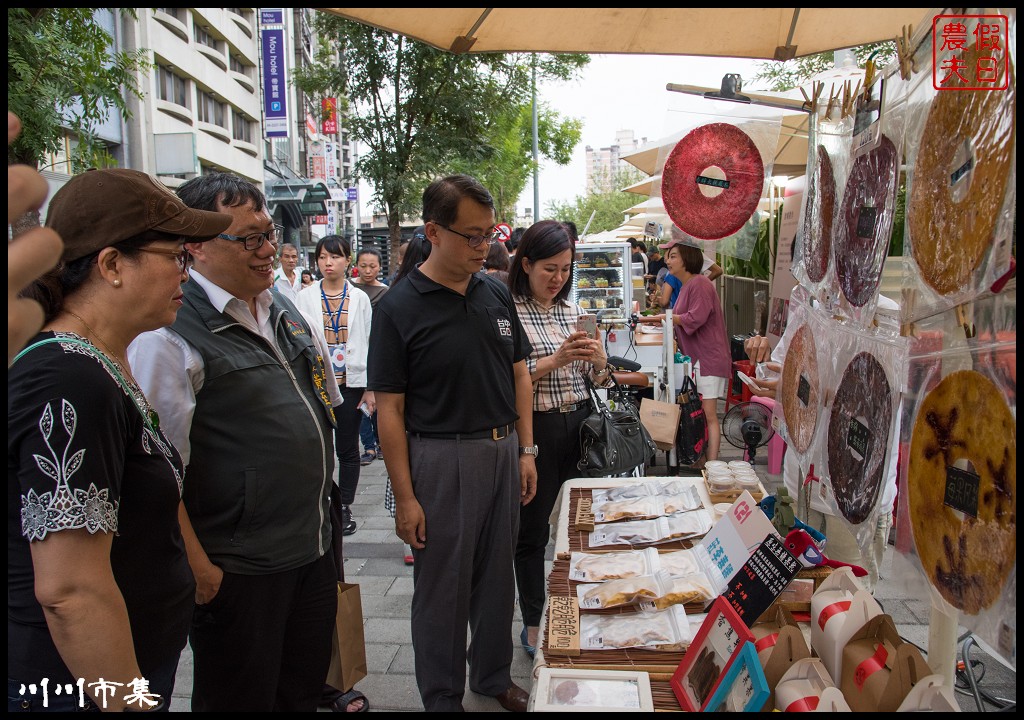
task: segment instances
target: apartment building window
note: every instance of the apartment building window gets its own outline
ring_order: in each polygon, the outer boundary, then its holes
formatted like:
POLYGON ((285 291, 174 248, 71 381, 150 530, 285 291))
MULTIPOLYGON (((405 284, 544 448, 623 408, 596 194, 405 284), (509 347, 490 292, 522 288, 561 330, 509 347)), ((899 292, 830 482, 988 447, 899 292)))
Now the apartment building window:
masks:
POLYGON ((227 129, 224 103, 218 101, 210 93, 200 92, 198 95, 198 103, 197 114, 200 121, 214 124, 227 129))
POLYGON ((234 139, 246 142, 252 144, 253 142, 252 122, 238 111, 232 110, 233 128, 232 134, 234 139))
POLYGON ((220 41, 211 36, 208 32, 199 26, 197 24, 194 28, 194 38, 197 43, 204 45, 220 53, 220 41))
POLYGON ((244 65, 241 61, 234 56, 229 56, 229 66, 231 70, 244 75, 248 76, 248 66, 244 65))
POLYGON ((183 8, 157 8, 157 10, 171 16, 180 22, 185 23, 184 10, 183 8))
POLYGON ((188 81, 174 73, 165 66, 157 65, 158 98, 185 107, 190 107, 188 81))

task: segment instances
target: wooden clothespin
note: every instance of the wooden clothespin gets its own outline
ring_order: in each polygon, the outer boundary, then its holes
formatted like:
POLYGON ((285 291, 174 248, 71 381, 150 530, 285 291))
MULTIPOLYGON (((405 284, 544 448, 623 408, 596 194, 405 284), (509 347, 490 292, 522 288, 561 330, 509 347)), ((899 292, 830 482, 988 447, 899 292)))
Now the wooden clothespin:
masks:
POLYGON ((973 307, 973 303, 965 303, 957 306, 955 311, 957 322, 963 329, 967 339, 971 339, 975 337, 977 333, 973 318, 974 316, 973 307))
POLYGON ((901 326, 900 334, 904 337, 917 337, 917 330, 916 325, 913 321, 908 319, 913 317, 919 291, 913 288, 903 288, 901 292, 901 311, 904 321, 901 326))
POLYGON ((823 117, 827 120, 831 120, 831 115, 833 107, 840 98, 840 96, 834 92, 834 89, 830 89, 830 95, 828 103, 823 117))
POLYGON ((902 36, 895 38, 901 78, 905 80, 910 79, 911 75, 917 70, 913 55, 913 48, 911 42, 913 31, 913 25, 905 25, 902 29, 902 36))

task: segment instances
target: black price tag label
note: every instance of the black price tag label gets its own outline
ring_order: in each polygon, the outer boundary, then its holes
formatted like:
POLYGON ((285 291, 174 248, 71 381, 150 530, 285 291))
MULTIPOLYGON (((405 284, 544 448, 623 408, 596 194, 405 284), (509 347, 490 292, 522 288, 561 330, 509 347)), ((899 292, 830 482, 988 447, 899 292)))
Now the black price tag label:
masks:
POLYGON ((792 581, 801 567, 796 557, 785 546, 781 538, 774 534, 769 534, 730 582, 724 595, 726 599, 748 626, 754 623, 781 594, 792 581))
POLYGON ((698 175, 696 178, 696 183, 709 186, 726 189, 730 187, 730 182, 725 179, 721 179, 698 175))
POLYGON ((870 433, 868 427, 857 418, 851 418, 848 429, 847 440, 847 444, 855 453, 859 455, 859 459, 863 461, 868 455, 867 451, 870 438, 870 433))
POLYGON ((950 185, 952 186, 972 169, 974 160, 969 158, 963 165, 955 170, 951 175, 950 185))
POLYGON ((802 373, 799 377, 797 391, 797 397, 806 408, 809 405, 810 395, 810 383, 802 373))
POLYGON ((861 206, 858 216, 857 225, 857 236, 865 238, 874 238, 876 225, 878 217, 878 209, 873 207, 861 206))
POLYGON ((947 466, 944 500, 945 505, 972 517, 978 518, 978 497, 980 481, 980 477, 975 473, 952 466, 947 466))

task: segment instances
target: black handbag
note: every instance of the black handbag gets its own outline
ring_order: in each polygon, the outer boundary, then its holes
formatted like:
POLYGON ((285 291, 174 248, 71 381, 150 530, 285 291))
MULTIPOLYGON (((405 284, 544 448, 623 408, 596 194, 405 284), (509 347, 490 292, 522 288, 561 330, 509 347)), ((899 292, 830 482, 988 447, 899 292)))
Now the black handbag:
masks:
POLYGON ((680 416, 676 442, 677 458, 678 462, 684 465, 691 465, 697 462, 706 449, 707 431, 707 421, 702 403, 702 399, 697 390, 695 382, 692 377, 686 375, 676 400, 680 407, 680 416))
POLYGON ((591 382, 586 378, 593 411, 583 422, 580 428, 581 456, 577 467, 584 477, 601 477, 622 475, 646 463, 658 450, 642 424, 637 410, 628 403, 623 403, 624 409, 612 411, 597 393, 591 382))

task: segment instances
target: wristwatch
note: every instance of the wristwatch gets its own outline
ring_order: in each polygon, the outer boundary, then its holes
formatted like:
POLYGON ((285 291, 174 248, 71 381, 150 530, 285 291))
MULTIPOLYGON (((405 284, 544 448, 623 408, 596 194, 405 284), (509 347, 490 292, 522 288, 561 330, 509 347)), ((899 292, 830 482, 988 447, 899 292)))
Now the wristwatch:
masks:
POLYGON ((519 446, 519 455, 531 455, 536 458, 539 454, 539 449, 537 445, 530 446, 519 446))

